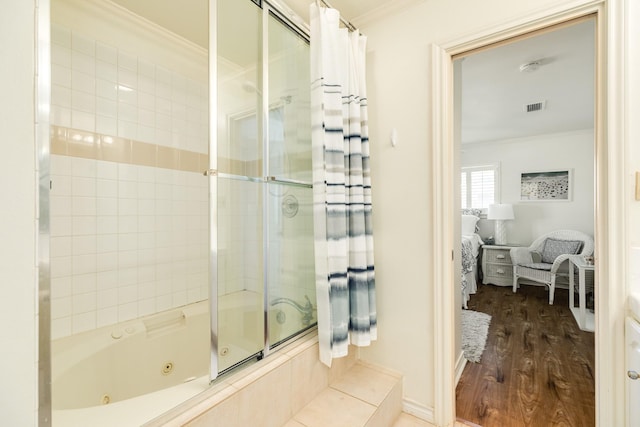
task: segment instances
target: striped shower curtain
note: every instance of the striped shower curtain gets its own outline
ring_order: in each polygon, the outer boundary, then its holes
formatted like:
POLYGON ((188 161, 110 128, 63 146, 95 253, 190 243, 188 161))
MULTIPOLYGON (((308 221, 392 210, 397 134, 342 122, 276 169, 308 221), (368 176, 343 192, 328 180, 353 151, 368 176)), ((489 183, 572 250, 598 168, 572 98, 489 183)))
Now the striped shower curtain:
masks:
POLYGON ((366 37, 339 27, 339 11, 321 7, 316 3, 311 4, 311 86, 314 226, 318 327, 321 361, 329 367, 333 358, 347 356, 348 344, 367 346, 377 336, 371 205, 371 193, 365 76, 365 55, 366 37))

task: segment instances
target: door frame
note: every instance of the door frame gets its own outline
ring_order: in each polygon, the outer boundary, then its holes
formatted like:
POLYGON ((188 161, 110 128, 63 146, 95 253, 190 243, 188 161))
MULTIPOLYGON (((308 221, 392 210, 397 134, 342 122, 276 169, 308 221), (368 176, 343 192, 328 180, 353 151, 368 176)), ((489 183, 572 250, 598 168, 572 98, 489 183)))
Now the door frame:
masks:
POLYGON ((453 425, 455 421, 455 361, 458 355, 455 344, 459 326, 456 319, 454 259, 455 216, 455 166, 460 154, 455 151, 454 128, 453 56, 588 15, 594 15, 596 20, 596 61, 595 156, 596 160, 595 237, 597 262, 596 283, 606 285, 596 287, 595 363, 596 387, 596 425, 625 425, 624 377, 617 367, 624 367, 624 310, 626 298, 624 249, 626 242, 624 153, 625 149, 625 94, 626 87, 624 61, 625 23, 625 11, 628 0, 574 0, 547 8, 444 43, 434 43, 431 48, 432 96, 432 204, 434 248, 434 270, 432 275, 434 307, 434 421, 439 426, 453 425))

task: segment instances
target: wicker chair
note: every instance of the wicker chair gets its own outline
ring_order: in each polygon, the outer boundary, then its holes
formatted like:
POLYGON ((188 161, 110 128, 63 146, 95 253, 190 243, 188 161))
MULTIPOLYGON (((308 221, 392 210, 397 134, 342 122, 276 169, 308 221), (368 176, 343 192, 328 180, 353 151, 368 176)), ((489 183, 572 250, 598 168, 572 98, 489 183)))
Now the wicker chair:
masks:
POLYGON ((568 277, 568 258, 572 255, 580 255, 589 256, 593 254, 594 242, 592 237, 582 232, 571 230, 557 230, 544 235, 535 240, 529 247, 519 247, 510 249, 510 255, 513 266, 513 293, 517 292, 519 279, 526 279, 545 284, 549 290, 549 304, 553 305, 557 277, 568 277))

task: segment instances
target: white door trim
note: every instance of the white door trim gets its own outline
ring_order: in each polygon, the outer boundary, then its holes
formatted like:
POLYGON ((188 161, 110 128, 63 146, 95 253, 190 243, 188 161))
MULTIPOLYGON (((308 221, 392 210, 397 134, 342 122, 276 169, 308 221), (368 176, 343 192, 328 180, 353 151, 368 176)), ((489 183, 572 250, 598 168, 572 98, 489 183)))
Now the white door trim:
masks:
POLYGON ((455 236, 453 211, 455 146, 453 136, 453 71, 452 56, 590 14, 596 14, 597 22, 596 146, 596 215, 595 234, 597 263, 596 318, 596 423, 601 426, 625 425, 624 375, 619 371, 624 365, 625 256, 626 243, 624 154, 626 145, 625 94, 625 5, 629 0, 578 0, 552 6, 490 28, 443 43, 432 45, 432 123, 433 129, 432 168, 434 263, 432 282, 434 286, 434 422, 440 426, 449 426, 455 423, 455 322, 453 249, 455 236))

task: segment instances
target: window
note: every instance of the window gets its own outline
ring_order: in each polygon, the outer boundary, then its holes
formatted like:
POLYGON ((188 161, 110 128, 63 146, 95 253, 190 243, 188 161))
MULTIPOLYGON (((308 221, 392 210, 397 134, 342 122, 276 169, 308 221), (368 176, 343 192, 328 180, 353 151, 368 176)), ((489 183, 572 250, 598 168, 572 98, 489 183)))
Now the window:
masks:
POLYGON ((486 209, 489 205, 498 201, 498 175, 499 170, 498 165, 489 165, 466 167, 461 167, 461 208, 477 208, 486 209))

